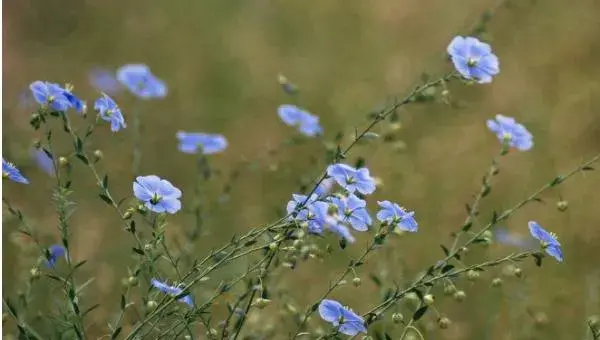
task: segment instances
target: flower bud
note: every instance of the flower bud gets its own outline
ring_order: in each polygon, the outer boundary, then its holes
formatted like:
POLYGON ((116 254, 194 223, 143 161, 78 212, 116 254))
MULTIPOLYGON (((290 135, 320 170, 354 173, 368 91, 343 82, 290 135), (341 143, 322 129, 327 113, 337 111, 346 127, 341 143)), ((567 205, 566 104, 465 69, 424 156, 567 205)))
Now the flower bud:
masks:
POLYGON ((359 277, 355 277, 352 281, 352 283, 355 287, 359 287, 360 286, 362 282, 360 278, 359 277))
POLYGON ((394 313, 392 316, 392 321, 396 324, 403 323, 404 319, 404 316, 400 313, 394 313))
POLYGON ((94 160, 95 163, 103 158, 103 152, 100 150, 98 149, 93 152, 94 160))
POLYGON ((134 276, 129 276, 127 280, 127 282, 130 286, 134 287, 132 286, 137 286, 139 282, 137 278, 134 276))
POLYGON ((494 278, 492 281, 492 287, 499 287, 501 286, 503 282, 501 278, 494 278))
POLYGON ((568 208, 568 202, 564 200, 559 200, 561 201, 557 202, 557 209, 562 212, 566 211, 568 208))
POLYGON ((445 317, 441 317, 438 321, 438 324, 441 329, 446 329, 451 325, 451 321, 449 318, 445 317))
POLYGON ((121 217, 125 220, 127 220, 131 218, 132 216, 132 211, 129 209, 123 213, 123 217, 121 217))
POLYGON ((301 249, 303 245, 303 241, 300 239, 296 239, 293 243, 293 247, 297 249, 301 249))
POLYGON ((444 294, 447 295, 453 295, 457 290, 455 285, 453 284, 449 284, 445 286, 444 287, 444 294))
POLYGON ((36 279, 40 277, 41 274, 39 269, 37 267, 33 267, 30 271, 30 276, 31 274, 32 279, 36 279))
POLYGON ((535 314, 534 318, 534 322, 537 327, 542 327, 548 324, 549 320, 547 314, 546 314, 542 312, 539 312, 535 314))
POLYGON ((269 244, 269 248, 271 251, 275 251, 278 247, 278 243, 276 242, 272 242, 269 244))
POLYGON ((69 165, 69 162, 67 158, 62 156, 60 157, 59 158, 59 164, 61 167, 65 167, 69 165))
POLYGON ((522 269, 517 267, 516 266, 513 270, 513 275, 519 278, 523 277, 522 276, 522 269))
POLYGON ((453 298, 458 302, 463 302, 466 297, 466 293, 464 291, 460 290, 454 293, 453 298))
POLYGON ((259 309, 262 309, 269 305, 271 302, 271 300, 262 298, 259 298, 254 301, 253 305, 259 309))
POLYGON ((480 273, 477 271, 473 270, 469 270, 467 273, 467 278, 469 281, 473 281, 477 280, 480 276, 480 273))
POLYGON ((434 296, 431 294, 427 294, 423 297, 423 301, 426 305, 431 306, 434 302, 434 296))
POLYGON ((156 308, 158 304, 157 302, 153 300, 149 300, 146 305, 148 309, 151 309, 149 310, 156 308))

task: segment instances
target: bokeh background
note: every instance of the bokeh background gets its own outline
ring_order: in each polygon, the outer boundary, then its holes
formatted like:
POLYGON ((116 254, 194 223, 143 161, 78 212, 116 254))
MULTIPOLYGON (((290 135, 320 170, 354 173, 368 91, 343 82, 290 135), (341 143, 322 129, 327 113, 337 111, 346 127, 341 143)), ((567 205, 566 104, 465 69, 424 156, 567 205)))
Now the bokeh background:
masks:
MULTIPOLYGON (((443 255, 438 245, 465 220, 465 205, 479 188, 481 177, 499 147, 496 139, 485 127, 485 120, 499 113, 518 118, 535 135, 535 146, 530 152, 512 153, 501 160, 501 174, 494 179, 492 195, 483 202, 482 216, 512 206, 559 173, 563 173, 600 151, 600 2, 593 0, 562 1, 558 0, 486 2, 471 0, 284 1, 278 0, 230 1, 73 1, 66 5, 40 0, 3 2, 3 155, 17 164, 32 183, 26 186, 5 182, 2 194, 25 213, 47 244, 59 241, 51 195, 54 180, 39 169, 29 152, 33 141, 41 137, 28 126, 31 109, 19 99, 30 83, 36 79, 75 84, 75 92, 91 104, 98 94, 89 82, 89 71, 98 66, 111 70, 128 63, 145 63, 170 87, 166 99, 141 102, 126 92, 115 96, 127 120, 136 105, 142 112, 142 174, 158 174, 184 190, 184 207, 192 202, 196 168, 194 157, 176 152, 175 132, 183 130, 225 134, 231 144, 224 153, 209 157, 212 167, 220 170, 204 187, 206 221, 203 234, 197 244, 198 257, 207 254, 210 248, 227 241, 232 235, 273 220, 301 183, 315 178, 324 166, 324 142, 330 143, 339 130, 348 136, 368 123, 368 113, 386 103, 391 96, 407 94, 425 71, 435 77, 452 69, 443 52, 454 34, 468 32, 486 9, 495 9, 483 38, 491 43, 500 60, 501 72, 492 84, 480 86, 451 85, 450 93, 456 105, 448 106, 438 97, 430 103, 410 105, 398 112, 402 128, 394 132, 395 142, 375 141, 354 150, 351 161, 362 155, 383 184, 369 201, 374 212, 377 200, 390 199, 416 211, 420 233, 396 238, 359 273, 364 283, 359 289, 347 284, 333 295, 361 313, 380 300, 380 291, 368 278, 368 272, 376 273, 387 282, 408 280, 443 255), (279 147, 295 132, 276 117, 277 106, 293 102, 320 116, 326 132, 323 139, 279 147), (276 81, 280 72, 301 88, 297 97, 287 95, 276 81), (241 170, 228 195, 222 194, 232 168, 241 170)), ((590 171, 543 195, 544 203, 528 205, 503 225, 513 233, 527 237, 526 221, 533 219, 560 235, 566 258, 564 265, 548 260, 541 270, 526 261, 523 279, 507 278, 505 288, 493 290, 489 285, 498 270, 487 273, 476 283, 461 283, 469 297, 461 303, 439 296, 438 309, 454 321, 449 330, 427 330, 427 339, 580 339, 585 335, 585 318, 600 311, 600 218, 599 209, 600 176, 590 171), (555 204, 562 198, 570 203, 567 212, 558 212, 555 204)), ((90 315, 90 335, 99 337, 107 332, 106 321, 117 311, 122 281, 133 262, 130 252, 131 242, 115 213, 97 198, 93 177, 83 166, 75 165, 74 199, 79 207, 71 221, 74 258, 89 260, 80 275, 96 277, 84 295, 85 304, 104 303, 90 315)), ((284 338, 286 329, 278 328, 285 302, 302 308, 314 302, 344 267, 351 255, 361 253, 368 236, 358 235, 358 242, 341 253, 332 237, 333 256, 301 264, 297 269, 277 276, 279 294, 272 305, 249 318, 249 329, 276 327, 270 338, 284 338)), ((101 149, 105 156, 98 166, 110 175, 111 189, 118 198, 131 196, 131 123, 129 129, 114 134, 104 125, 87 146, 89 150, 101 149)), ((21 287, 36 259, 28 241, 14 233, 18 224, 3 212, 3 294, 15 295, 21 287)), ((181 242, 194 217, 184 211, 170 220, 169 240, 181 242)), ((494 244, 484 250, 474 251, 472 261, 513 251, 509 246, 494 244)), ((48 289, 37 287, 40 309, 53 309, 48 289)), ((384 135, 392 130, 386 121, 374 131, 384 135)), ((69 144, 59 140, 59 153, 69 153, 69 144)), ((435 322, 434 314, 424 318, 423 330, 435 322)), ((245 263, 227 268, 232 272, 243 270, 245 263)), ((310 327, 327 327, 323 322, 314 320, 310 327)))

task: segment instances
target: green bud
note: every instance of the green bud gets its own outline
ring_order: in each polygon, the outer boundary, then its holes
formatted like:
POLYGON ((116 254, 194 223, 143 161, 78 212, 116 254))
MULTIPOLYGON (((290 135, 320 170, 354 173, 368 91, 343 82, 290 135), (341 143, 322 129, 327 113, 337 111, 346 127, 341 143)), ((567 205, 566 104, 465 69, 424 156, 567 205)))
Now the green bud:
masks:
POLYGON ((562 212, 566 211, 568 208, 568 202, 564 200, 560 200, 562 201, 557 202, 557 209, 562 212))
POLYGON ((469 281, 473 281, 477 280, 480 276, 480 273, 477 271, 473 270, 469 270, 467 273, 467 278, 469 281))
POLYGON ((542 312, 539 312, 535 314, 534 319, 535 325, 538 327, 542 327, 548 324, 549 320, 548 315, 542 312))
POLYGON ((447 295, 452 295, 457 291, 456 286, 452 284, 447 284, 449 285, 444 286, 444 294, 447 295))
POLYGON ((523 277, 522 276, 522 269, 517 267, 516 266, 513 270, 513 275, 519 278, 523 277))
POLYGON ((269 305, 271 302, 271 300, 262 298, 259 298, 254 301, 253 305, 259 309, 262 309, 269 305))
POLYGON ((137 286, 139 284, 139 280, 135 277, 133 276, 129 276, 127 279, 127 283, 131 286, 137 286))
POLYGON ((360 278, 359 277, 355 277, 354 279, 353 277, 352 283, 355 287, 359 287, 361 284, 362 283, 360 278))
POLYGON ((396 324, 403 323, 404 319, 404 316, 400 313, 394 313, 392 316, 392 321, 396 324))
POLYGON ((94 156, 94 161, 96 162, 102 159, 103 157, 103 152, 101 150, 97 149, 98 150, 95 150, 93 154, 94 156))
POLYGON ((269 248, 271 251, 275 251, 278 247, 278 243, 277 242, 273 242, 269 244, 269 248))
POLYGON ((500 278, 494 278, 492 281, 492 287, 500 287, 503 283, 502 279, 500 278))
POLYGON ((132 211, 128 209, 129 210, 125 211, 122 218, 125 220, 127 220, 131 218, 132 216, 132 211))
POLYGON ((466 297, 466 293, 464 291, 460 290, 454 293, 453 298, 458 302, 463 302, 466 297))
POLYGON ((69 165, 69 162, 67 158, 62 156, 60 157, 59 158, 59 164, 61 167, 65 167, 69 165))
POLYGON ((434 302, 434 296, 431 294, 427 294, 423 297, 423 301, 426 305, 431 306, 434 302))
POLYGON ((445 317, 441 317, 438 321, 438 324, 441 329, 446 329, 451 325, 451 321, 449 318, 445 317))
POLYGON ((39 268, 35 267, 34 267, 30 270, 30 274, 32 278, 32 279, 36 279, 40 277, 41 274, 39 268))
POLYGON ((148 309, 152 310, 152 309, 156 308, 158 304, 157 302, 153 300, 149 300, 146 305, 148 309))

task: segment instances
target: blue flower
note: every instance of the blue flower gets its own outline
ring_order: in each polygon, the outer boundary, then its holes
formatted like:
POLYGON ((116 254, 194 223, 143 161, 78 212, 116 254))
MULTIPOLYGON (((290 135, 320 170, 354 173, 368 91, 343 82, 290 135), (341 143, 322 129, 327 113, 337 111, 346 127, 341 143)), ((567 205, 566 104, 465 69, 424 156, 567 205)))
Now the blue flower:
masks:
POLYGON ((314 192, 316 194, 320 197, 324 197, 328 195, 330 192, 332 188, 334 183, 333 179, 329 178, 326 178, 321 181, 317 187, 314 192))
POLYGON ((16 166, 9 162, 8 162, 2 158, 2 172, 3 178, 7 178, 15 182, 25 184, 29 184, 29 183, 28 179, 24 177, 16 166))
POLYGON ((339 216, 341 221, 350 225, 354 229, 358 231, 366 231, 372 223, 372 219, 367 210, 365 201, 352 194, 347 197, 332 197, 331 202, 337 206, 339 216))
POLYGON ((456 69, 464 78, 477 80, 480 84, 492 82, 492 76, 499 74, 499 62, 497 56, 493 54, 490 45, 484 43, 473 37, 465 37, 457 36, 451 42, 447 48, 449 54, 456 69))
POLYGON ((368 169, 364 168, 356 169, 346 164, 338 163, 339 164, 330 165, 327 169, 328 176, 332 178, 341 186, 350 193, 357 191, 363 194, 370 194, 374 192, 376 187, 374 178, 371 177, 368 169))
POLYGON ((64 257, 66 252, 65 248, 62 245, 58 244, 54 244, 56 245, 51 245, 47 250, 47 252, 46 257, 47 255, 46 263, 47 267, 52 268, 56 265, 56 263, 60 257, 64 257))
POLYGON ((79 113, 86 113, 87 109, 87 105, 86 102, 80 99, 72 93, 72 88, 68 88, 64 91, 63 95, 66 97, 70 104, 70 107, 74 109, 79 113))
POLYGON ((31 154, 40 169, 50 176, 55 176, 55 166, 53 160, 40 148, 31 148, 31 154))
MULTIPOLYGON (((156 279, 151 279, 151 285, 159 290, 164 293, 172 296, 176 296, 182 293, 183 291, 180 287, 171 286, 156 279)), ((194 303, 192 297, 189 295, 185 295, 178 300, 182 302, 183 302, 193 307, 194 303)))
POLYGON ((181 203, 179 199, 182 195, 181 191, 175 187, 168 181, 160 178, 154 175, 148 176, 138 176, 133 184, 133 190, 136 197, 141 201, 145 203, 146 208, 154 212, 159 213, 167 212, 168 213, 173 214, 181 209, 181 203))
POLYGON ((387 201, 378 201, 378 205, 382 208, 377 212, 377 218, 380 222, 384 222, 389 225, 393 225, 397 226, 401 230, 411 232, 416 232, 418 229, 418 225, 414 217, 414 212, 409 212, 404 209, 397 204, 386 200, 387 201))
POLYGON ((117 70, 117 80, 131 91, 135 95, 143 99, 160 98, 164 98, 167 93, 167 88, 164 82, 152 74, 148 66, 143 64, 127 64, 117 70))
POLYGON ((290 126, 297 127, 299 131, 303 134, 307 136, 312 137, 319 135, 323 133, 323 129, 319 123, 319 117, 314 115, 295 106, 285 104, 287 105, 281 105, 278 109, 278 114, 284 123, 290 126))
POLYGON ((549 233, 536 222, 534 221, 529 221, 528 225, 530 232, 533 237, 541 242, 542 247, 546 252, 549 255, 555 258, 558 262, 563 262, 564 259, 560 243, 557 241, 557 237, 553 233, 549 233))
POLYGON ((180 131, 175 135, 179 141, 178 149, 182 152, 190 154, 194 154, 200 151, 205 155, 218 153, 226 149, 228 145, 226 138, 222 135, 218 134, 194 133, 180 131))
POLYGON ((495 133, 500 142, 505 143, 521 151, 526 151, 531 149, 533 145, 533 136, 524 126, 516 122, 514 118, 504 116, 499 114, 495 116, 495 120, 487 120, 487 126, 491 131, 495 133))
POLYGON ((97 99, 94 106, 94 109, 99 112, 101 119, 111 123, 111 131, 116 132, 122 128, 126 128, 126 124, 124 118, 120 109, 114 101, 108 95, 104 94, 101 98, 97 99))
POLYGON ((296 216, 294 219, 299 222, 307 221, 308 217, 308 207, 312 204, 318 200, 318 196, 314 193, 307 201, 308 195, 292 194, 292 199, 287 204, 286 209, 288 215, 293 213, 298 207, 300 205, 306 202, 303 207, 296 212, 296 216))
POLYGON ((114 73, 101 68, 95 68, 90 71, 89 76, 89 80, 91 85, 102 92, 112 95, 119 93, 123 88, 117 79, 114 73))
POLYGON ((366 333, 367 330, 364 324, 364 319, 352 311, 346 308, 336 301, 328 299, 325 299, 320 302, 318 309, 320 315, 323 320, 333 324, 334 327, 338 327, 340 333, 351 336, 355 336, 359 333, 366 333))
POLYGON ((519 235, 514 234, 509 232, 506 228, 497 227, 494 233, 496 240, 500 243, 525 249, 533 247, 531 239, 526 239, 519 235))
POLYGON ((67 111, 72 105, 71 99, 67 97, 67 92, 65 89, 54 83, 38 81, 32 82, 30 86, 34 99, 41 105, 48 105, 56 111, 67 111))

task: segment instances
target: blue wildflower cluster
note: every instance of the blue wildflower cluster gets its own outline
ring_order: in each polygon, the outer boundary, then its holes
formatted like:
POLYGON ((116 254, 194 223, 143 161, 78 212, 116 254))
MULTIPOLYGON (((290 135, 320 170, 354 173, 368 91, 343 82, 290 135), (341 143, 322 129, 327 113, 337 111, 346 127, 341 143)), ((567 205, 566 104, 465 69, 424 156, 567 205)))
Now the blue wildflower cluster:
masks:
MULTIPOLYGON (((29 87, 33 100, 40 106, 32 115, 31 124, 36 130, 46 123, 46 143, 36 142, 31 154, 41 169, 56 179, 52 202, 56 207, 61 243, 49 245, 38 240, 23 213, 5 200, 6 210, 18 219, 21 234, 34 239, 42 254, 31 273, 31 283, 40 278, 40 270, 63 287, 69 308, 61 322, 69 329, 61 338, 84 339, 86 313, 80 304, 84 296, 81 292, 89 283, 79 284, 78 270, 87 261, 76 261, 71 250, 69 224, 76 205, 72 200, 71 159, 78 159, 90 170, 99 190, 96 195, 116 211, 125 231, 131 235, 136 262, 129 268, 120 302, 121 311, 107 338, 115 339, 127 328, 130 332, 125 339, 176 338, 186 332, 185 338, 198 338, 196 329, 201 328, 210 339, 239 338, 253 308, 266 308, 272 299, 280 299, 283 306, 295 319, 298 329, 293 333, 286 329, 293 340, 303 334, 313 335, 311 315, 318 312, 320 319, 332 327, 318 338, 333 338, 340 334, 351 336, 373 332, 380 338, 393 338, 369 329, 373 322, 383 320, 390 310, 400 310, 399 302, 413 295, 418 307, 400 337, 404 339, 408 331, 418 331, 414 325, 433 305, 436 285, 442 285, 457 301, 465 298, 464 292, 455 289, 464 273, 470 281, 479 277, 480 273, 502 263, 516 263, 531 255, 539 266, 546 255, 560 262, 564 261, 563 249, 556 236, 532 220, 527 225, 533 239, 521 237, 506 228, 496 226, 526 204, 537 200, 540 193, 563 182, 575 173, 589 170, 598 157, 565 176, 559 176, 541 190, 502 214, 494 212, 491 222, 485 224, 478 211, 481 200, 491 192, 491 178, 496 175, 499 157, 495 158, 472 205, 467 205, 467 219, 459 230, 452 233, 454 244, 449 247, 442 245, 443 256, 415 279, 387 284, 371 271, 370 276, 375 285, 384 292, 382 301, 361 315, 329 296, 353 274, 352 284, 357 287, 361 284, 360 273, 368 256, 387 245, 386 238, 392 233, 415 233, 420 230, 415 212, 391 200, 379 200, 381 186, 361 158, 355 167, 346 163, 351 149, 368 136, 375 139, 374 127, 392 116, 400 106, 409 104, 429 89, 441 87, 447 92, 446 83, 455 80, 469 84, 489 84, 499 73, 499 61, 489 45, 473 37, 456 36, 446 48, 455 70, 437 80, 420 86, 404 100, 379 113, 363 133, 356 131, 349 147, 326 145, 328 158, 319 181, 307 192, 305 182, 286 204, 286 214, 274 223, 252 229, 245 234, 233 236, 230 242, 220 247, 212 247, 204 258, 198 257, 192 243, 196 236, 182 237, 187 244, 174 251, 167 228, 174 213, 183 221, 190 210, 195 217, 195 229, 187 235, 205 235, 197 231, 204 226, 203 203, 214 209, 213 202, 202 195, 206 182, 198 181, 192 208, 182 207, 189 195, 169 181, 155 174, 143 175, 134 169, 127 196, 119 200, 109 187, 108 175, 103 176, 96 164, 103 157, 99 149, 88 154, 89 138, 97 125, 109 124, 112 132, 127 133, 126 114, 114 99, 125 89, 141 100, 166 98, 168 86, 144 64, 126 64, 114 72, 101 68, 91 70, 90 84, 100 92, 94 102, 95 118, 84 134, 74 128, 69 111, 77 111, 79 119, 86 119, 87 104, 75 94, 73 86, 35 80, 29 87), (359 246, 358 238, 365 238, 367 246, 361 256, 354 258, 315 303, 304 308, 293 307, 288 292, 272 287, 273 272, 279 268, 294 268, 298 259, 322 258, 335 252, 328 239, 333 234, 342 250, 359 246), (490 241, 494 237, 501 244, 517 247, 521 251, 499 259, 473 264, 462 256, 470 247, 490 241), (58 117, 63 129, 72 140, 73 150, 60 157, 52 142, 52 126, 47 123, 50 117, 58 117), (244 261, 244 275, 214 274, 239 259, 244 261), (219 314, 211 309, 225 299, 226 317, 215 326, 219 314), (201 282, 212 286, 202 295, 192 290, 201 282), (134 315, 131 326, 125 327, 129 314, 134 315), (145 290, 137 289, 143 277, 145 290), (158 279, 176 276, 176 284, 171 280, 158 279), (170 273, 163 269, 167 264, 173 268, 170 273), (158 300, 156 291, 166 295, 158 300), (326 243, 325 251, 318 247, 326 243)), ((224 152, 229 146, 229 140, 222 134, 179 130, 175 134, 178 152, 199 158, 199 173, 215 171, 208 164, 209 156, 224 152)), ((498 114, 487 122, 487 127, 500 142, 500 156, 505 156, 510 148, 525 152, 533 148, 533 135, 514 118, 498 114)), ((279 118, 304 136, 326 138, 319 117, 297 106, 286 104, 276 108, 279 118)), ((23 338, 42 339, 7 300, 6 305, 23 338)), ((3 178, 22 185, 31 183, 16 166, 3 158, 3 178)), ((287 94, 296 95, 298 88, 280 74, 279 83, 287 94)), ((439 326, 446 329, 451 322, 435 308, 439 326)), ((393 324, 404 323, 401 313, 393 313, 393 324)), ((138 117, 134 114, 132 126, 136 129, 138 117)), ((335 137, 334 141, 341 144, 342 137, 335 137)), ((255 338, 281 338, 277 335, 255 338)))
MULTIPOLYGON (((310 197, 299 194, 293 194, 292 200, 288 202, 286 209, 290 218, 301 225, 305 226, 308 232, 314 234, 322 234, 324 230, 331 231, 349 243, 354 243, 355 239, 350 230, 361 232, 369 230, 373 223, 372 218, 368 210, 366 201, 358 196, 372 194, 376 187, 375 181, 367 168, 356 169, 346 164, 338 163, 329 166, 327 173, 329 177, 323 180, 334 181, 342 188, 341 192, 330 194, 328 190, 321 189, 318 193, 313 193, 310 197)), ((380 208, 376 218, 383 224, 412 232, 417 231, 418 225, 411 212, 406 212, 396 204, 388 201, 379 202, 380 208)), ((317 188, 322 188, 323 181, 317 188)))

